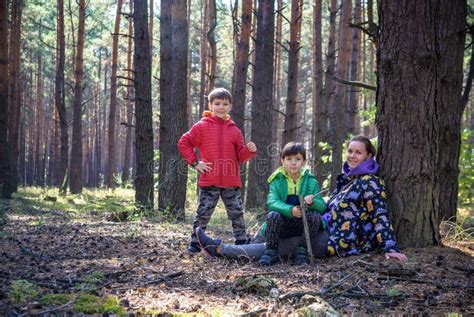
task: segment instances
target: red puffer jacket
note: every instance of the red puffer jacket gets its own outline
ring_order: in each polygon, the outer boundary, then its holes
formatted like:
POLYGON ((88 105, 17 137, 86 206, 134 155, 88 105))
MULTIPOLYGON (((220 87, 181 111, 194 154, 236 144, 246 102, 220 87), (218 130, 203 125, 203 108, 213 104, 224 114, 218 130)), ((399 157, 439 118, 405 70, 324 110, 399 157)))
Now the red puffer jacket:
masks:
POLYGON ((212 115, 210 111, 206 111, 203 118, 192 127, 189 131, 182 136, 178 142, 178 149, 184 159, 191 164, 199 159, 193 149, 198 148, 202 161, 212 163, 212 172, 200 174, 198 185, 201 187, 211 186, 224 187, 241 187, 240 170, 240 164, 247 161, 253 157, 255 153, 249 151, 243 141, 243 137, 240 130, 231 119, 224 120, 212 115))

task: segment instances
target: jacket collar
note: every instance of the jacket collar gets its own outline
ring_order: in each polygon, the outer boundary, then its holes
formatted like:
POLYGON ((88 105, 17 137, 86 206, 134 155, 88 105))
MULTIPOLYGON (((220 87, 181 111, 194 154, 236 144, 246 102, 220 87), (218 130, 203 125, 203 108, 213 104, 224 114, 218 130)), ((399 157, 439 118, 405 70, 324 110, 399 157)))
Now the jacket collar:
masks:
POLYGON ((344 162, 343 167, 343 171, 344 175, 348 176, 363 175, 371 174, 375 174, 378 172, 379 166, 375 159, 371 158, 361 163, 353 169, 352 168, 351 170, 347 163, 348 162, 344 162))
POLYGON ((202 113, 203 118, 209 118, 214 119, 216 120, 211 120, 217 122, 221 121, 230 122, 232 121, 230 115, 225 115, 227 116, 223 119, 220 118, 214 115, 212 111, 208 110, 207 110, 202 113))

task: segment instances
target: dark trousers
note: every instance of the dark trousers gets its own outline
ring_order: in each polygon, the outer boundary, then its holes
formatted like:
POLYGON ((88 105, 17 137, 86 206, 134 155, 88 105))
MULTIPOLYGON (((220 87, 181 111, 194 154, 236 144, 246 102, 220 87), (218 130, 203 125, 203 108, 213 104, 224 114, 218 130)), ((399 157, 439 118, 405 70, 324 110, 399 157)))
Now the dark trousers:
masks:
POLYGON ((228 217, 232 224, 234 236, 236 240, 247 240, 246 229, 244 218, 244 214, 240 188, 236 187, 226 188, 211 186, 209 187, 201 187, 199 193, 199 203, 194 220, 193 225, 192 242, 197 242, 194 232, 196 227, 200 227, 205 230, 217 204, 219 197, 221 197, 226 209, 228 217))
MULTIPOLYGON (((279 243, 280 239, 285 239, 297 236, 302 236, 299 246, 306 247, 306 242, 304 236, 304 228, 302 218, 288 218, 275 211, 271 211, 267 216, 267 225, 265 233, 267 249, 279 250, 279 243)), ((318 214, 314 212, 308 212, 307 217, 310 239, 312 241, 316 241, 320 225, 320 219, 318 214)))

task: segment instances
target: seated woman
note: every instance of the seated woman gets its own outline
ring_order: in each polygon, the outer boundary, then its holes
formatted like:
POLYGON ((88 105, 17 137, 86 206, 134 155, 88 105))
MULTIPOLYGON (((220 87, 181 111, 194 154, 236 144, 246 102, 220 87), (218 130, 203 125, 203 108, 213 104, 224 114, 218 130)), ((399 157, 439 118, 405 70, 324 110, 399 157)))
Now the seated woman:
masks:
MULTIPOLYGON (((356 136, 351 139, 348 145, 346 153, 346 160, 343 166, 343 173, 337 177, 336 189, 329 197, 327 210, 323 217, 327 224, 329 235, 322 232, 317 237, 318 241, 313 241, 314 256, 319 257, 326 255, 337 255, 343 257, 349 255, 362 253, 381 248, 385 254, 386 258, 394 258, 403 263, 408 259, 398 248, 395 237, 388 218, 385 187, 383 181, 376 175, 379 166, 375 159, 376 151, 369 139, 363 136, 356 136)), ((258 259, 265 253, 265 243, 257 243, 239 246, 224 244, 207 236, 201 228, 196 228, 196 234, 203 250, 214 256, 222 256, 228 258, 236 258, 247 257, 251 259, 258 259)), ((299 240, 291 241, 280 241, 281 255, 291 255, 299 240)))

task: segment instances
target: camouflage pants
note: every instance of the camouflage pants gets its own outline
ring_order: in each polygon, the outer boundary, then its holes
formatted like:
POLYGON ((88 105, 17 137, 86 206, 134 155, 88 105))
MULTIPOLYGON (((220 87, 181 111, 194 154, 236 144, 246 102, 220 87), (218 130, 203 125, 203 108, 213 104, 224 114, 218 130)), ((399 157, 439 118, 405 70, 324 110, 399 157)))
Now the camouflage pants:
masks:
POLYGON ((191 242, 197 242, 197 239, 194 233, 196 227, 200 227, 205 230, 217 204, 219 197, 221 197, 226 209, 228 217, 232 224, 234 236, 236 240, 247 240, 243 208, 240 189, 239 187, 223 188, 211 186, 209 187, 201 187, 199 193, 199 203, 193 224, 193 232, 191 236, 191 242))
MULTIPOLYGON (((306 242, 304 236, 304 230, 302 218, 288 218, 275 211, 271 211, 267 216, 267 225, 265 233, 267 249, 279 250, 279 243, 280 239, 285 239, 297 236, 302 236, 299 246, 306 247, 306 242)), ((320 218, 318 214, 314 212, 308 212, 307 217, 309 233, 311 241, 316 241, 320 225, 320 218)))

